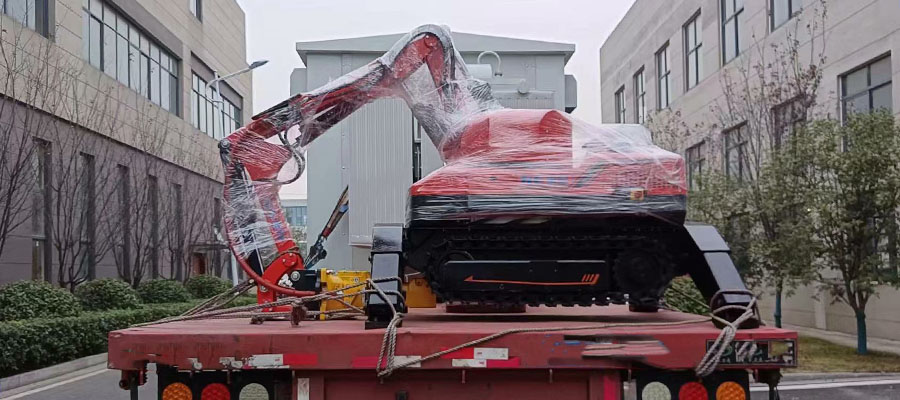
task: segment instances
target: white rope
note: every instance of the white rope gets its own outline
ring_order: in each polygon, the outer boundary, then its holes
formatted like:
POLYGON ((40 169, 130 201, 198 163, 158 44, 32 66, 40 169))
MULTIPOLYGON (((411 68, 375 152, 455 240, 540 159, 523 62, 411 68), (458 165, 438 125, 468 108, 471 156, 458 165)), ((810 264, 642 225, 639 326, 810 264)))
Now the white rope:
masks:
MULTIPOLYGON (((700 377, 704 377, 709 375, 715 371, 722 357, 733 341, 739 326, 748 320, 756 317, 755 308, 757 300, 754 295, 747 306, 729 305, 718 308, 711 313, 711 317, 725 325, 721 332, 695 369, 695 373, 700 377), (739 309, 744 311, 740 316, 733 321, 728 321, 719 317, 718 314, 735 309, 739 309)), ((756 345, 748 342, 742 345, 740 349, 736 352, 736 360, 743 361, 752 356, 755 350, 756 345)))

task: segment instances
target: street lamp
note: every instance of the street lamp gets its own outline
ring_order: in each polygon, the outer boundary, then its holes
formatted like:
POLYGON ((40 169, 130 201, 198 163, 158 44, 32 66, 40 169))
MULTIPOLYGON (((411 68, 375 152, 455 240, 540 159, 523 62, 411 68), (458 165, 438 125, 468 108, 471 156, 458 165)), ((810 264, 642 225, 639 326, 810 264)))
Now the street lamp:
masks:
POLYGON ((219 105, 223 103, 222 96, 221 97, 219 82, 226 80, 253 70, 268 63, 268 60, 258 60, 250 64, 249 67, 220 77, 217 70, 213 70, 214 78, 210 81, 207 84, 204 91, 204 95, 208 94, 211 87, 215 84, 215 93, 214 98, 210 100, 214 108, 220 112, 222 111, 219 105))

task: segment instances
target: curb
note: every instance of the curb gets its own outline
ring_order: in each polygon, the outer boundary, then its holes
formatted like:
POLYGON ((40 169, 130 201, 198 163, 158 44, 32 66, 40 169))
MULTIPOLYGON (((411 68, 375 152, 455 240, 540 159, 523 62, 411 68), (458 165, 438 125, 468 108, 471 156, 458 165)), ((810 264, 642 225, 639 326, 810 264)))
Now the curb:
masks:
POLYGON ((90 367, 106 363, 108 359, 107 353, 100 354, 89 356, 37 370, 27 372, 5 378, 0 379, 0 393, 7 392, 14 389, 56 377, 74 372, 90 367))
POLYGON ((900 374, 894 373, 860 373, 838 372, 826 373, 804 372, 802 373, 785 373, 781 381, 783 383, 814 381, 826 381, 849 380, 866 380, 889 379, 900 379, 900 374))

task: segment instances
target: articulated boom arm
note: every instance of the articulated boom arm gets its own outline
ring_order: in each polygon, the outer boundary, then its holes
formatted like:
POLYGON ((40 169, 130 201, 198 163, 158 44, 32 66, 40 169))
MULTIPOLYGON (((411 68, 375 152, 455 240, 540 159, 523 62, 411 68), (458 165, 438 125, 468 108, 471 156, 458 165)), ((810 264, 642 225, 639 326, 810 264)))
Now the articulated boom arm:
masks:
POLYGON ((367 103, 379 98, 400 97, 407 101, 414 115, 437 145, 453 134, 460 115, 481 111, 493 102, 486 84, 471 79, 460 56, 454 48, 448 29, 427 24, 406 35, 386 54, 363 67, 308 93, 301 93, 255 116, 249 124, 231 134, 219 143, 220 152, 225 171, 225 222, 230 246, 242 268, 263 287, 261 300, 273 300, 275 293, 298 296, 312 294, 278 285, 278 281, 288 272, 303 268, 304 261, 299 253, 280 205, 278 193, 282 183, 277 180, 278 172, 292 158, 298 162, 298 178, 303 168, 302 149, 339 122, 367 103), (293 144, 287 140, 287 131, 296 126, 301 134, 293 144), (278 135, 281 145, 266 141, 278 135))

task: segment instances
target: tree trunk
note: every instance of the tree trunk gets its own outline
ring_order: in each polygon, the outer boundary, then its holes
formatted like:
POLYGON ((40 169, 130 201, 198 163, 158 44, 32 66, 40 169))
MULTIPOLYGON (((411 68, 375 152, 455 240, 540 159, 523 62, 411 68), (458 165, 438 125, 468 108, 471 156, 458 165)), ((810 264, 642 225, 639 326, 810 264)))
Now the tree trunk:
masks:
POLYGON ((779 283, 776 288, 775 298, 774 321, 776 328, 782 328, 782 285, 783 284, 779 283))
POLYGON ((867 342, 866 319, 865 310, 856 310, 855 313, 857 325, 857 353, 861 355, 867 355, 867 342))

